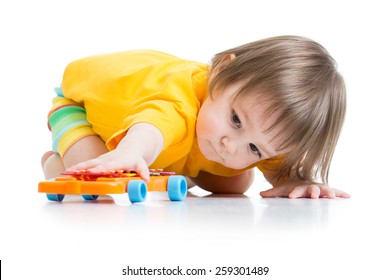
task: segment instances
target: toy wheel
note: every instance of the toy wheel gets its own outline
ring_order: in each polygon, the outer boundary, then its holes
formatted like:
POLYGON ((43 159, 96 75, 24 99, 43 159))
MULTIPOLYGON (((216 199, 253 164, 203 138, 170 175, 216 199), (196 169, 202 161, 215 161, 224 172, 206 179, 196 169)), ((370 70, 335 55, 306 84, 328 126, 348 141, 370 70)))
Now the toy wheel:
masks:
POLYGON ((182 176, 171 176, 168 180, 167 186, 168 190, 168 195, 171 201, 181 201, 186 197, 187 193, 187 183, 184 177, 182 176))
POLYGON ((128 196, 130 201, 134 203, 137 202, 142 202, 145 200, 147 192, 147 187, 145 182, 141 180, 132 180, 134 181, 129 181, 128 186, 128 196))
POLYGON ((48 199, 48 200, 53 201, 61 202, 64 198, 65 195, 61 194, 46 194, 48 199))
POLYGON ((93 201, 98 199, 99 196, 97 195, 91 195, 83 194, 82 196, 85 200, 89 201, 93 201))

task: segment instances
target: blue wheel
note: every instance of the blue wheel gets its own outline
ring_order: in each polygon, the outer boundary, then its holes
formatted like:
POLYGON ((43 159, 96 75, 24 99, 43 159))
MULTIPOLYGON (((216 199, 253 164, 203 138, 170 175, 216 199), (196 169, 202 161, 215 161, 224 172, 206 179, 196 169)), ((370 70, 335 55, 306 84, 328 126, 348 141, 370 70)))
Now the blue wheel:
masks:
POLYGON ((53 201, 61 202, 64 198, 65 195, 61 194, 46 194, 48 199, 48 200, 53 201))
POLYGON ((89 201, 93 201, 98 199, 99 196, 97 195, 91 195, 83 194, 82 196, 85 200, 89 201))
POLYGON ((138 202, 142 202, 145 200, 147 192, 147 187, 145 182, 141 180, 133 180, 128 182, 128 194, 129 200, 133 203, 138 202))
POLYGON ((168 195, 171 201, 183 201, 187 194, 187 183, 184 177, 176 175, 177 176, 171 176, 168 180, 168 187, 167 185, 168 191, 168 195))

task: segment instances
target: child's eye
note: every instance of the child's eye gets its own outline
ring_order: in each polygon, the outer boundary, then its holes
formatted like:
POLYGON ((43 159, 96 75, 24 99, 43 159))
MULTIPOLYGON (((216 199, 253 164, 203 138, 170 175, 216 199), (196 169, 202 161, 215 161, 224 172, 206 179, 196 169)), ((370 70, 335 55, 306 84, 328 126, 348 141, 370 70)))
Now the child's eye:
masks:
POLYGON ((239 118, 235 112, 236 111, 232 111, 231 118, 231 119, 233 123, 236 127, 240 127, 241 126, 241 122, 239 118))
POLYGON ((251 151, 256 154, 260 157, 261 157, 261 153, 259 149, 258 150, 257 146, 251 143, 249 145, 251 151))

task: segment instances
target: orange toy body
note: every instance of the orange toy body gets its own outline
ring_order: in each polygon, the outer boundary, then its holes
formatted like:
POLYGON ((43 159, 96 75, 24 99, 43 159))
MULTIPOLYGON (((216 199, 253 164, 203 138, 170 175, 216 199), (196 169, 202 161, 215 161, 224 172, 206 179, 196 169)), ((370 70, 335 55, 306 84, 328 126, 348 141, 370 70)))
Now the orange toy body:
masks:
POLYGON ((170 172, 162 172, 151 171, 150 182, 146 184, 136 173, 130 172, 115 172, 100 173, 100 174, 84 172, 63 173, 68 177, 58 177, 53 180, 44 181, 39 183, 37 192, 46 193, 49 200, 56 201, 62 201, 66 194, 81 195, 87 200, 93 200, 97 199, 99 195, 118 194, 128 193, 131 202, 141 202, 145 199, 147 191, 157 191, 164 192, 168 191, 168 194, 171 200, 183 200, 187 192, 187 184, 185 178, 170 172))

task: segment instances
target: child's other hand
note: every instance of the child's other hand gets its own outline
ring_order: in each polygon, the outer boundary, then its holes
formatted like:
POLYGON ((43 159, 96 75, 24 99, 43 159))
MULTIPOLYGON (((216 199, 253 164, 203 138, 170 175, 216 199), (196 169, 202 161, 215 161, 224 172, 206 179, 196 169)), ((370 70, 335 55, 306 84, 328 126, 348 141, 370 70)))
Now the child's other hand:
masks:
POLYGON ((315 199, 322 198, 337 198, 335 197, 344 198, 349 198, 350 196, 349 194, 343 191, 337 189, 331 188, 327 185, 307 184, 302 185, 294 186, 280 186, 264 191, 260 192, 260 194, 263 198, 286 197, 293 199, 298 198, 311 198, 315 199))
POLYGON ((144 181, 149 182, 150 180, 150 174, 148 166, 144 159, 140 156, 136 156, 133 152, 131 158, 127 153, 123 152, 119 149, 116 149, 100 156, 94 159, 89 160, 75 165, 67 169, 67 171, 84 170, 97 173, 106 171, 110 170, 129 169, 135 171, 144 181))

